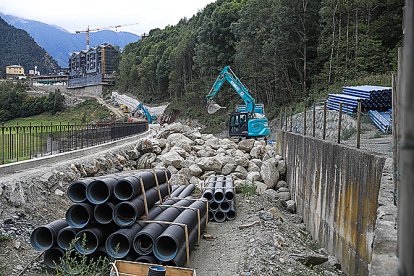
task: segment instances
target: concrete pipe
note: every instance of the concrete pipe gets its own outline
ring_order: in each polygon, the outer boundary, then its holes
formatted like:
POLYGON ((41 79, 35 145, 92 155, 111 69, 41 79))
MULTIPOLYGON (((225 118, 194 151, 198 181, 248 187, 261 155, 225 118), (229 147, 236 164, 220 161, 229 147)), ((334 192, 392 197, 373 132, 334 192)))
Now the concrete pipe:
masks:
POLYGON ((77 203, 75 204, 74 204, 67 210, 66 215, 66 220, 69 225, 75 228, 83 228, 90 224, 91 221, 93 221, 93 212, 94 208, 92 204, 84 203, 77 203))
POLYGON ((115 204, 114 204, 110 202, 106 202, 106 203, 94 206, 94 216, 96 221, 101 224, 108 224, 112 222, 113 220, 112 216, 114 208, 115 208, 115 204))
POLYGON ((233 179, 231 177, 227 177, 225 181, 225 199, 229 201, 233 200, 234 198, 235 193, 233 179))
POLYGON ((60 245, 58 246, 64 250, 68 250, 73 244, 75 240, 76 235, 80 230, 80 229, 69 226, 60 230, 57 237, 57 244, 60 245))
POLYGON ((62 220, 57 220, 50 223, 46 225, 35 228, 32 232, 30 238, 30 242, 33 248, 37 251, 43 251, 52 248, 55 244, 57 240, 58 234, 60 230, 68 226, 68 224, 65 220, 61 219, 62 220))
POLYGON ((96 225, 83 230, 79 231, 76 236, 75 248, 79 253, 87 255, 94 253, 100 246, 104 244, 106 239, 109 235, 111 233, 116 229, 113 225, 108 226, 108 225, 96 225))
MULTIPOLYGON (((122 227, 132 226, 135 222, 140 217, 145 213, 144 201, 144 197, 145 196, 141 195, 129 201, 122 202, 116 205, 113 214, 113 219, 116 224, 122 227)), ((148 208, 152 208, 155 203, 159 201, 159 199, 157 187, 154 187, 147 191, 146 190, 146 195, 148 208)), ((167 184, 163 184, 159 186, 161 195, 161 197, 165 197, 168 193, 168 189, 167 184)))
POLYGON ((44 262, 46 266, 52 269, 53 269, 57 268, 65 254, 65 251, 60 248, 56 246, 49 249, 44 253, 44 262))
POLYGON ((226 216, 225 213, 219 210, 215 212, 214 213, 214 220, 217 222, 221 223, 225 221, 226 220, 226 216))
POLYGON ((190 184, 184 187, 186 188, 179 194, 178 198, 185 198, 191 195, 195 189, 195 185, 194 184, 190 184))
POLYGON ((231 205, 229 210, 226 214, 227 219, 230 220, 234 220, 236 217, 236 205, 235 200, 234 200, 230 202, 230 206, 231 205))
MULTIPOLYGON (((140 232, 135 235, 133 245, 135 252, 142 255, 147 255, 152 253, 155 240, 159 237, 168 226, 167 224, 150 223, 143 228, 140 232)), ((178 208, 170 207, 165 210, 154 219, 158 221, 172 222, 181 214, 184 209, 182 208, 178 208)), ((171 206, 181 207, 185 207, 189 206, 192 202, 188 200, 182 200, 171 206)))
MULTIPOLYGON (((176 225, 169 225, 166 229, 155 241, 153 250, 154 256, 161 261, 168 261, 173 259, 177 254, 179 250, 185 243, 185 231, 183 227, 176 225)), ((174 221, 176 223, 186 224, 189 232, 198 226, 197 212, 191 209, 187 209, 182 212, 174 221)), ((204 217, 206 213, 206 203, 202 201, 196 201, 189 206, 190 207, 200 210, 200 216, 204 217)))

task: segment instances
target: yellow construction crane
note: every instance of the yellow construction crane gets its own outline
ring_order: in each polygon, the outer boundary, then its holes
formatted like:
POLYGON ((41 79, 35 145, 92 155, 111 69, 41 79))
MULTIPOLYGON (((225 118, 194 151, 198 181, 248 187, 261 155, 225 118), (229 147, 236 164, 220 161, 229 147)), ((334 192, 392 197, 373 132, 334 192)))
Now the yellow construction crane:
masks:
POLYGON ((86 33, 86 49, 89 49, 90 43, 90 32, 100 31, 101 30, 116 29, 122 27, 134 25, 139 24, 137 23, 130 23, 132 24, 127 24, 110 26, 93 28, 87 27, 86 30, 79 30, 74 32, 78 34, 81 33, 86 33))

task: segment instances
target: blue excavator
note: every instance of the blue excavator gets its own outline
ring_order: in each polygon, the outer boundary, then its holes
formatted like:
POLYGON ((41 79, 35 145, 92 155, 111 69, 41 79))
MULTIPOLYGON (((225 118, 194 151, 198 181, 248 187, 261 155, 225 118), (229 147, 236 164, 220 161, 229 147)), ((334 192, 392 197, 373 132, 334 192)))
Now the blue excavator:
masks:
POLYGON ((235 112, 230 114, 229 127, 229 137, 261 138, 259 137, 265 138, 271 134, 271 131, 269 127, 268 119, 266 118, 263 104, 256 104, 254 98, 250 95, 249 91, 235 74, 229 66, 226 66, 220 73, 206 98, 207 102, 207 110, 210 115, 225 107, 219 106, 213 99, 218 93, 223 84, 227 81, 244 101, 244 105, 237 105, 235 112))
POLYGON ((156 121, 157 117, 155 115, 151 115, 148 109, 144 106, 142 102, 140 102, 134 109, 131 113, 132 117, 133 115, 134 117, 139 110, 147 119, 149 125, 150 124, 156 123, 156 121))

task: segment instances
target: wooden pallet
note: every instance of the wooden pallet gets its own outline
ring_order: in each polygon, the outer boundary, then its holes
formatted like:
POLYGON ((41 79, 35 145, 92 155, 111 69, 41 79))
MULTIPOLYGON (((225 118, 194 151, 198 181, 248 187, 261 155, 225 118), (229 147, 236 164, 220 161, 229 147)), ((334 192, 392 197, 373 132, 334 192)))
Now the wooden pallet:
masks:
MULTIPOLYGON (((112 268, 110 274, 112 276, 148 276, 149 267, 155 265, 153 264, 141 263, 137 262, 133 262, 121 260, 116 260, 114 264, 116 268, 112 268)), ((196 273, 194 269, 167 266, 163 266, 166 270, 166 276, 196 276, 196 273)))

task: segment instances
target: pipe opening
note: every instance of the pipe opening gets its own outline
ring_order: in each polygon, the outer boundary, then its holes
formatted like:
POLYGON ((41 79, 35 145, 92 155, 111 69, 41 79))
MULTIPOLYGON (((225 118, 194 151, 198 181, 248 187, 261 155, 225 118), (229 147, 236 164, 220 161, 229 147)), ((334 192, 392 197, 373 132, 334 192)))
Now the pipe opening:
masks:
POLYGON ((214 218, 214 213, 210 210, 209 209, 208 214, 209 221, 212 221, 214 218))
POLYGON ((229 191, 225 193, 225 199, 229 201, 233 200, 234 198, 234 193, 231 191, 229 191))
POLYGON ((75 182, 71 184, 68 189, 68 196, 71 201, 76 203, 80 203, 86 201, 87 197, 86 196, 86 185, 82 182, 75 182))
POLYGON ((220 202, 224 200, 224 196, 223 192, 219 191, 216 191, 214 194, 214 200, 220 202))
POLYGON ((214 201, 210 203, 210 209, 214 211, 218 209, 219 207, 219 203, 218 203, 214 201))
POLYGON ((111 193, 109 187, 102 181, 98 180, 93 182, 87 187, 87 194, 89 201, 95 204, 101 204, 105 202, 109 199, 111 193))
POLYGON ((179 265, 173 260, 169 260, 171 261, 165 261, 161 262, 162 265, 167 266, 174 266, 178 267, 179 265))
POLYGON ((58 266, 60 262, 62 257, 64 256, 64 252, 59 248, 51 248, 44 253, 44 262, 48 267, 53 269, 57 267, 58 266))
POLYGON ((103 205, 98 205, 95 207, 94 214, 95 218, 97 222, 103 224, 107 224, 111 222, 112 220, 112 216, 113 210, 111 206, 107 204, 101 204, 103 205))
POLYGON ((209 201, 213 200, 213 195, 211 191, 206 191, 203 195, 203 197, 207 199, 209 201))
POLYGON ((106 242, 106 249, 109 255, 114 258, 122 258, 129 254, 130 248, 130 244, 128 238, 122 234, 116 234, 116 233, 109 236, 106 242))
POLYGON ((219 211, 218 211, 214 214, 214 218, 216 222, 224 222, 226 218, 225 214, 223 212, 219 211))
POLYGON ((229 220, 234 220, 236 216, 236 212, 233 210, 229 210, 226 215, 229 220))
POLYGON ((149 235, 145 234, 140 234, 135 240, 134 245, 135 251, 140 254, 150 254, 153 250, 153 245, 154 241, 153 240, 149 235))
POLYGON ((81 205, 72 205, 68 210, 66 215, 66 219, 69 225, 73 227, 80 228, 85 227, 89 222, 91 218, 87 208, 81 205))
POLYGON ((108 258, 108 254, 103 250, 99 250, 95 251, 91 257, 92 259, 96 261, 106 259, 104 258, 108 258))
POLYGON ((60 230, 57 240, 58 245, 63 249, 67 250, 68 249, 75 238, 76 234, 73 230, 67 229, 65 229, 61 231, 60 230))
POLYGON ((166 261, 172 260, 176 255, 178 251, 178 247, 176 242, 172 237, 166 236, 160 236, 157 241, 154 249, 154 253, 155 255, 159 260, 166 261))
POLYGON ((130 182, 121 180, 116 185, 114 189, 114 193, 116 197, 120 200, 127 200, 131 199, 135 191, 134 187, 133 186, 130 182))
POLYGON ((53 239, 51 231, 46 227, 37 227, 32 233, 30 239, 31 243, 35 250, 39 251, 43 251, 48 249, 52 247, 53 243, 53 239))
POLYGON ((220 210, 223 212, 228 212, 226 211, 230 210, 230 203, 227 201, 223 201, 220 205, 220 210))
POLYGON ((114 211, 114 216, 113 218, 116 223, 121 226, 126 226, 132 224, 136 219, 137 214, 133 206, 125 202, 118 204, 114 211))
POLYGON ((77 236, 78 237, 79 237, 75 243, 75 246, 76 250, 82 254, 90 254, 94 252, 97 249, 98 245, 98 239, 96 235, 90 231, 84 230, 86 231, 79 232, 77 236))

